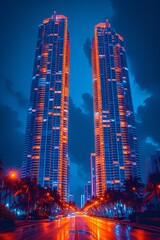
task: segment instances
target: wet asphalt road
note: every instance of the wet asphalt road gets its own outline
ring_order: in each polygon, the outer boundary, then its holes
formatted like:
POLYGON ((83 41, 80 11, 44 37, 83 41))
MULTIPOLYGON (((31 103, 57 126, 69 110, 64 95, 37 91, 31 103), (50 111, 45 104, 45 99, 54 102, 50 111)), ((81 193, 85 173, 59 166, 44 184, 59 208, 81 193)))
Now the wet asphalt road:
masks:
POLYGON ((15 230, 11 232, 5 233, 0 233, 0 240, 40 240, 44 239, 47 240, 78 240, 76 239, 85 240, 89 240, 87 239, 96 240, 133 240, 150 240, 148 239, 156 240, 160 239, 160 234, 158 234, 134 228, 128 225, 129 226, 122 225, 113 221, 107 219, 103 219, 87 216, 82 215, 78 215, 75 217, 66 217, 61 219, 50 221, 46 220, 46 222, 36 223, 38 224, 34 225, 20 227, 15 230))

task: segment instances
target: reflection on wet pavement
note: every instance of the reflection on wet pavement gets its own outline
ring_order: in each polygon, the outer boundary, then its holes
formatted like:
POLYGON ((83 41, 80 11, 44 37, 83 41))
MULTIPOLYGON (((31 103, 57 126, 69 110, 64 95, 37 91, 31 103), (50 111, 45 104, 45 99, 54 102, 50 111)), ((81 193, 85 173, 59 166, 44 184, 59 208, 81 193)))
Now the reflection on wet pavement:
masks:
POLYGON ((67 217, 56 220, 51 221, 46 219, 46 221, 28 226, 19 227, 14 231, 6 233, 0 233, 0 240, 40 240, 45 239, 50 240, 78 240, 76 239, 84 240, 89 240, 87 239, 95 240, 93 239, 100 240, 106 240, 104 239, 111 240, 147 240, 152 239, 156 240, 160 239, 158 234, 134 228, 128 225, 122 225, 113 221, 106 219, 99 218, 82 215, 76 215, 78 216, 67 217))

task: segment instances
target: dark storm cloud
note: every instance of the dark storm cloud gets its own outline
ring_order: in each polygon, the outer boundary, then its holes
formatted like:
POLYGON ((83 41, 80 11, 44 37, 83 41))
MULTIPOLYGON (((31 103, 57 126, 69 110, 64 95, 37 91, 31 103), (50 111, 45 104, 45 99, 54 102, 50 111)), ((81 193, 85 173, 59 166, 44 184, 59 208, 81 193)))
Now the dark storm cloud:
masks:
POLYGON ((83 103, 82 107, 85 112, 86 113, 91 116, 93 116, 93 98, 89 93, 86 93, 82 94, 83 103))
POLYGON ((138 122, 136 125, 137 125, 137 133, 139 145, 139 151, 141 159, 142 178, 144 183, 147 175, 147 163, 150 158, 150 155, 155 153, 157 147, 151 142, 146 142, 146 141, 148 137, 146 134, 145 129, 143 123, 138 122))
MULTIPOLYGON (((150 156, 150 154, 154 154, 156 149, 156 146, 150 141, 151 142, 147 141, 149 142, 146 141, 148 137, 145 131, 145 129, 143 123, 138 122, 136 123, 138 139, 139 143, 139 149, 142 160, 142 163, 145 164, 145 162, 150 156)), ((143 164, 142 167, 144 166, 143 164)))
POLYGON ((159 12, 160 6, 160 0, 149 1, 143 0, 139 1, 139 0, 132 1, 124 0, 121 1, 111 0, 112 6, 115 12, 112 19, 112 25, 118 32, 124 36, 125 43, 128 54, 131 59, 132 65, 132 70, 135 76, 135 80, 141 88, 148 90, 150 92, 157 92, 159 85, 160 87, 159 74, 159 62, 160 46, 159 48, 160 30, 159 26, 160 20, 160 16, 159 12))
MULTIPOLYGON (((70 98, 69 115, 69 154, 71 162, 73 162, 79 165, 81 169, 85 170, 85 175, 86 173, 88 178, 89 178, 90 166, 90 160, 89 162, 91 152, 94 151, 93 128, 93 114, 91 114, 92 110, 90 109, 91 105, 90 101, 91 99, 91 95, 89 98, 89 94, 83 94, 83 97, 85 109, 88 113, 89 114, 83 113, 83 112, 81 108, 75 106, 72 100, 70 98)), ((84 178, 83 177, 80 172, 79 176, 80 174, 82 178, 84 178)))
POLYGON ((87 38, 86 41, 83 46, 83 50, 87 58, 88 58, 89 64, 91 67, 91 43, 92 45, 90 38, 87 38))
POLYGON ((24 95, 22 92, 18 91, 15 90, 13 82, 7 79, 6 81, 5 79, 5 85, 8 92, 13 96, 17 103, 19 107, 23 108, 27 108, 26 107, 28 103, 28 100, 24 95))
POLYGON ((144 102, 144 106, 140 106, 138 109, 137 116, 138 114, 138 121, 139 119, 142 125, 142 129, 145 136, 148 137, 152 138, 152 140, 156 143, 160 143, 160 96, 152 96, 154 97, 147 98, 144 102))
POLYGON ((22 122, 18 120, 18 116, 17 112, 12 110, 9 106, 0 104, 0 111, 1 115, 0 120, 0 134, 1 138, 0 145, 0 159, 3 161, 5 166, 15 166, 19 167, 21 165, 23 149, 24 139, 24 135, 21 131, 21 127, 23 126, 22 122))

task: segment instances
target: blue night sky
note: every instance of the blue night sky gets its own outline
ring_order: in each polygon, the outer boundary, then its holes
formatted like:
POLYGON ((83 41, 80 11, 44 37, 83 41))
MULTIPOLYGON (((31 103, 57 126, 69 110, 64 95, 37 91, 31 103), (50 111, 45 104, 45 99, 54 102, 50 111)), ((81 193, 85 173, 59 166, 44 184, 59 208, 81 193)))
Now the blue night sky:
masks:
POLYGON ((27 103, 29 98, 36 41, 38 30, 38 25, 42 23, 43 19, 50 17, 55 11, 68 17, 71 47, 70 76, 70 104, 69 127, 69 155, 71 163, 71 194, 74 194, 77 202, 80 202, 80 194, 83 194, 83 188, 84 184, 89 178, 89 157, 91 152, 94 151, 93 128, 92 89, 91 54, 91 42, 93 35, 94 25, 108 18, 113 28, 124 37, 127 54, 134 107, 136 113, 137 125, 137 130, 139 138, 139 146, 142 164, 143 177, 145 181, 145 160, 160 146, 160 130, 159 126, 160 118, 160 98, 159 66, 160 46, 159 48, 160 30, 159 26, 160 20, 160 2, 157 0, 152 1, 148 0, 134 1, 123 0, 119 1, 115 0, 80 0, 34 0, 30 1, 24 0, 6 0, 1 6, 0 23, 1 27, 0 48, 1 55, 0 62, 0 117, 0 157, 8 169, 14 167, 20 168, 22 160, 27 108, 27 103))

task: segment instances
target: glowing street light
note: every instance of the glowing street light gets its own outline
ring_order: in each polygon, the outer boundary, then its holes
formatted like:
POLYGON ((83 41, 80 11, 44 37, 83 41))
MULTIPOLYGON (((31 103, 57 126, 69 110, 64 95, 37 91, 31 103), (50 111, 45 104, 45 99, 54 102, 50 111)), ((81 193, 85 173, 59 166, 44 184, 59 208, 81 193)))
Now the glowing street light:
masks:
POLYGON ((13 171, 9 172, 8 176, 13 179, 15 179, 17 176, 17 172, 16 171, 13 171))
MULTIPOLYGON (((9 171, 8 176, 9 178, 13 180, 12 183, 13 186, 15 183, 16 178, 17 180, 18 172, 14 171, 9 171)), ((12 200, 11 195, 12 193, 10 192, 12 192, 10 188, 9 199, 9 205, 8 206, 10 211, 11 203, 12 200)), ((13 187, 12 185, 11 189, 13 187)))
POLYGON ((158 184, 157 187, 157 197, 160 202, 160 184, 158 184))
MULTIPOLYGON (((5 183, 5 178, 3 178, 2 181, 0 189, 0 199, 1 199, 4 187, 5 183)), ((17 174, 14 170, 14 172, 12 171, 11 173, 11 170, 8 174, 8 178, 9 177, 13 179, 16 178, 17 174)))

